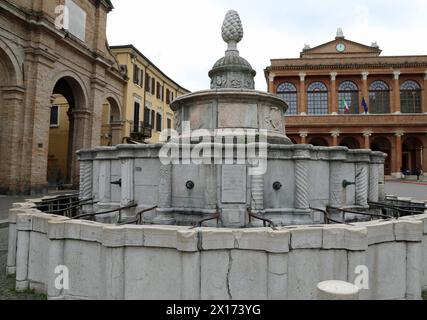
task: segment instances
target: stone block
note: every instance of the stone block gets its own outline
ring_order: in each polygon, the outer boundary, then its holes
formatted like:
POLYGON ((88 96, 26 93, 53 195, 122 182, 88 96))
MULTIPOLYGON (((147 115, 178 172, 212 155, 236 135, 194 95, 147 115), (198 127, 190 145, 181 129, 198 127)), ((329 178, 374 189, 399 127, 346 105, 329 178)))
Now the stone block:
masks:
POLYGON ((394 226, 392 221, 373 221, 367 222, 358 223, 358 226, 366 228, 368 233, 368 245, 378 244, 382 243, 391 242, 395 241, 394 230, 394 226))
POLYGON ((207 251, 201 252, 201 300, 230 300, 231 298, 229 291, 229 285, 228 281, 230 258, 231 253, 227 250, 217 250, 213 251, 207 251))
POLYGON ((158 226, 143 226, 144 242, 144 247, 165 248, 172 248, 176 249, 178 241, 178 232, 179 228, 172 226, 162 226, 158 225, 158 226))
POLYGON ((268 290, 268 300, 286 300, 288 296, 288 254, 268 254, 268 284, 267 286, 268 290))
POLYGON ((367 264, 369 272, 369 279, 370 281, 368 295, 367 299, 372 300, 397 300, 405 298, 406 290, 406 244, 404 243, 388 242, 390 243, 383 243, 370 246, 367 253, 367 264))
POLYGON ((345 249, 353 251, 361 251, 366 250, 368 246, 368 242, 367 229, 362 227, 332 227, 325 227, 323 231, 323 243, 322 247, 325 249, 345 249))
POLYGON ((267 258, 268 256, 266 252, 236 250, 232 250, 230 254, 228 270, 228 290, 231 300, 263 300, 267 299, 267 279, 268 269, 267 258))
POLYGON ((292 229, 291 232, 291 249, 318 249, 322 248, 323 231, 323 227, 300 227, 302 228, 292 229))
POLYGON ((194 229, 190 230, 178 230, 177 235, 177 244, 176 248, 180 251, 185 252, 194 252, 198 251, 198 235, 199 231, 197 229, 194 229))
POLYGON ((103 228, 102 239, 102 244, 106 247, 115 248, 124 247, 125 245, 126 235, 126 231, 125 227, 119 226, 104 226, 103 228))
POLYGON ((61 221, 52 220, 48 221, 48 238, 52 240, 60 240, 65 238, 65 221, 61 221))
POLYGON ((142 226, 136 226, 126 225, 125 228, 125 245, 128 246, 138 246, 142 247, 144 244, 144 230, 142 226))
POLYGON ((72 220, 68 221, 65 221, 64 224, 64 238, 67 239, 79 240, 80 238, 81 225, 82 221, 78 220, 72 220))
POLYGON ((409 216, 400 218, 400 220, 409 221, 422 221, 423 225, 423 234, 426 235, 427 235, 427 213, 425 214, 424 214, 413 216, 409 216))
POLYGON ((299 250, 292 250, 289 254, 288 259, 288 299, 295 300, 313 300, 317 299, 317 294, 316 287, 319 282, 333 279, 345 281, 348 277, 347 272, 348 266, 347 251, 343 250, 330 250, 308 249, 303 249, 299 250))
POLYGON ((181 261, 182 254, 175 249, 129 247, 125 249, 124 265, 125 267, 125 279, 124 283, 126 300, 180 300, 183 277, 181 261))
POLYGON ((103 225, 95 222, 86 221, 82 221, 80 224, 80 239, 86 241, 97 242, 102 243, 103 235, 103 225))
POLYGON ((200 231, 199 236, 201 235, 202 250, 214 250, 235 249, 235 236, 232 229, 227 229, 205 228, 201 228, 200 231))
POLYGON ((105 271, 106 261, 104 260, 103 249, 101 244, 94 242, 71 240, 66 240, 63 248, 64 256, 63 264, 68 267, 70 280, 70 289, 65 291, 64 294, 71 298, 77 299, 84 298, 88 298, 94 300, 105 299, 102 288, 105 286, 105 271))
POLYGON ((32 221, 33 215, 31 214, 18 214, 16 223, 17 225, 17 231, 31 231, 32 229, 32 221))
POLYGON ((182 252, 182 272, 181 279, 182 277, 181 288, 181 293, 180 300, 201 300, 201 267, 200 269, 201 261, 201 252, 182 252))
POLYGON ((42 283, 47 284, 48 278, 46 265, 48 261, 49 241, 46 235, 41 233, 35 232, 31 232, 30 237, 29 249, 28 270, 28 278, 30 282, 42 283))
POLYGON ((422 221, 417 220, 417 221, 400 220, 394 222, 394 229, 396 241, 420 242, 422 241, 424 225, 422 221))

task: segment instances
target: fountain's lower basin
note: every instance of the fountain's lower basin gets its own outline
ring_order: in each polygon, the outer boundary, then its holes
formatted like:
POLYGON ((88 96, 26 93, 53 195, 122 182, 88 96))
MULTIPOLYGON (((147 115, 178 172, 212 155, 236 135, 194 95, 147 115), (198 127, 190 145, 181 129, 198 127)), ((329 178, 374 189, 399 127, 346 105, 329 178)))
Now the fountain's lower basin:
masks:
MULTIPOLYGON (((79 152, 81 167, 81 199, 93 198, 98 201, 97 205, 84 207, 89 212, 97 212, 125 206, 136 203, 138 207, 124 211, 124 216, 133 216, 136 211, 157 206, 157 209, 145 214, 143 219, 148 223, 174 225, 191 225, 205 218, 219 214, 219 225, 225 227, 254 227, 263 225, 262 221, 255 219, 249 219, 248 211, 254 214, 271 220, 278 225, 290 225, 324 223, 325 217, 321 212, 312 209, 324 209, 329 206, 340 208, 344 207, 356 210, 369 210, 368 201, 376 202, 384 198, 384 154, 367 150, 349 150, 343 147, 328 148, 305 145, 268 145, 265 157, 249 156, 245 162, 238 161, 236 154, 231 160, 224 157, 226 145, 218 144, 222 154, 214 154, 203 158, 203 163, 193 163, 193 159, 180 156, 172 158, 174 163, 163 164, 160 155, 165 145, 122 145, 79 152), (254 162, 262 169, 260 176, 254 169, 254 162)), ((101 217, 101 221, 114 221, 114 216, 101 217)), ((206 226, 217 226, 217 220, 207 221, 206 226)), ((194 150, 197 146, 191 145, 189 149, 194 150)))

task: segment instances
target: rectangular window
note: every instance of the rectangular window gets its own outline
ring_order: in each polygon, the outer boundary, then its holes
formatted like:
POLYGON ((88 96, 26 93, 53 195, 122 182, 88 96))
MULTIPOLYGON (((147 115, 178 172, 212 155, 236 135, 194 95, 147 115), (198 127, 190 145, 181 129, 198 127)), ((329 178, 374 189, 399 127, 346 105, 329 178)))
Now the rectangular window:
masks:
POLYGON ((136 102, 134 104, 134 115, 133 128, 133 132, 139 132, 139 127, 140 109, 140 103, 136 102))
POLYGON ((140 77, 139 81, 140 79, 139 84, 142 89, 143 88, 144 80, 144 73, 143 69, 140 69, 140 77))
POLYGON ((68 10, 68 15, 65 11, 64 18, 64 29, 68 31, 73 35, 82 41, 85 41, 86 25, 86 12, 81 8, 72 0, 66 0, 65 5, 68 10))
POLYGON ((51 108, 50 125, 52 127, 58 127, 59 125, 59 107, 57 106, 52 106, 51 108))
POLYGON ((172 127, 172 121, 169 117, 167 120, 167 129, 171 129, 172 127))
POLYGON ((162 128, 162 115, 159 113, 157 113, 156 116, 156 130, 159 132, 161 132, 162 128))

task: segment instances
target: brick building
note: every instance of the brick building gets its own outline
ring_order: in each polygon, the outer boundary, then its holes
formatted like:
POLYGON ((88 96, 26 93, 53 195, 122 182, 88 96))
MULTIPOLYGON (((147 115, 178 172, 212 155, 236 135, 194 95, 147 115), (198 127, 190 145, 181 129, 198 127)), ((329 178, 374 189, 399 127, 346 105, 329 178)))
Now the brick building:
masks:
POLYGON ((294 143, 309 144, 320 146, 344 146, 354 149, 371 149, 389 154, 385 168, 386 174, 400 177, 401 169, 408 169, 413 175, 417 168, 427 171, 427 56, 381 56, 381 51, 376 43, 368 46, 345 39, 343 32, 339 30, 334 40, 313 48, 306 46, 298 59, 273 59, 270 66, 266 68, 265 73, 269 92, 278 94, 288 103, 289 108, 286 120, 287 134, 294 143))
POLYGON ((106 36, 107 15, 114 8, 109 0, 1 0, 0 5, 0 193, 17 193, 32 194, 45 192, 47 187, 49 136, 51 122, 51 107, 58 95, 64 97, 70 107, 65 111, 69 119, 69 137, 67 145, 67 168, 65 174, 69 183, 78 186, 79 172, 75 152, 80 149, 91 148, 100 145, 102 108, 106 100, 111 107, 113 120, 121 126, 121 108, 125 78, 108 47, 106 36))

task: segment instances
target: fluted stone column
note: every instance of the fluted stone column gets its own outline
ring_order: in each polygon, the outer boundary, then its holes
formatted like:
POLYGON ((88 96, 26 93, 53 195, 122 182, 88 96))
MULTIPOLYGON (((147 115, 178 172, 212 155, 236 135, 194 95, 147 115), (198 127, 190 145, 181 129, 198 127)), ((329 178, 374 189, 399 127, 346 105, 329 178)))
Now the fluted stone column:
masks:
POLYGON ((337 145, 338 147, 338 139, 340 135, 340 132, 337 130, 331 132, 332 140, 332 146, 336 147, 337 145))
POLYGON ((89 199, 92 198, 92 192, 93 184, 92 186, 93 168, 93 160, 84 156, 80 158, 80 191, 79 196, 81 200, 89 199))
POLYGON ((294 158, 295 164, 295 208, 299 210, 309 210, 310 203, 309 202, 309 197, 308 174, 310 155, 310 146, 302 146, 295 150, 294 158))
POLYGON ((374 202, 378 202, 379 198, 379 165, 376 163, 372 163, 370 164, 369 183, 369 201, 374 202))
POLYGON ((308 132, 301 132, 300 134, 301 140, 301 144, 307 144, 307 142, 308 132))
POLYGON ((370 151, 355 151, 356 173, 356 203, 358 206, 367 207, 368 205, 369 188, 370 158, 370 151))
POLYGON ((392 175, 396 178, 401 178, 402 176, 401 170, 402 166, 402 138, 405 134, 401 131, 397 131, 396 133, 395 131, 395 143, 392 149, 393 165, 393 171, 392 175))
POLYGON ((370 142, 370 138, 372 135, 372 131, 367 130, 369 131, 365 131, 363 132, 364 140, 364 149, 371 149, 370 142))

